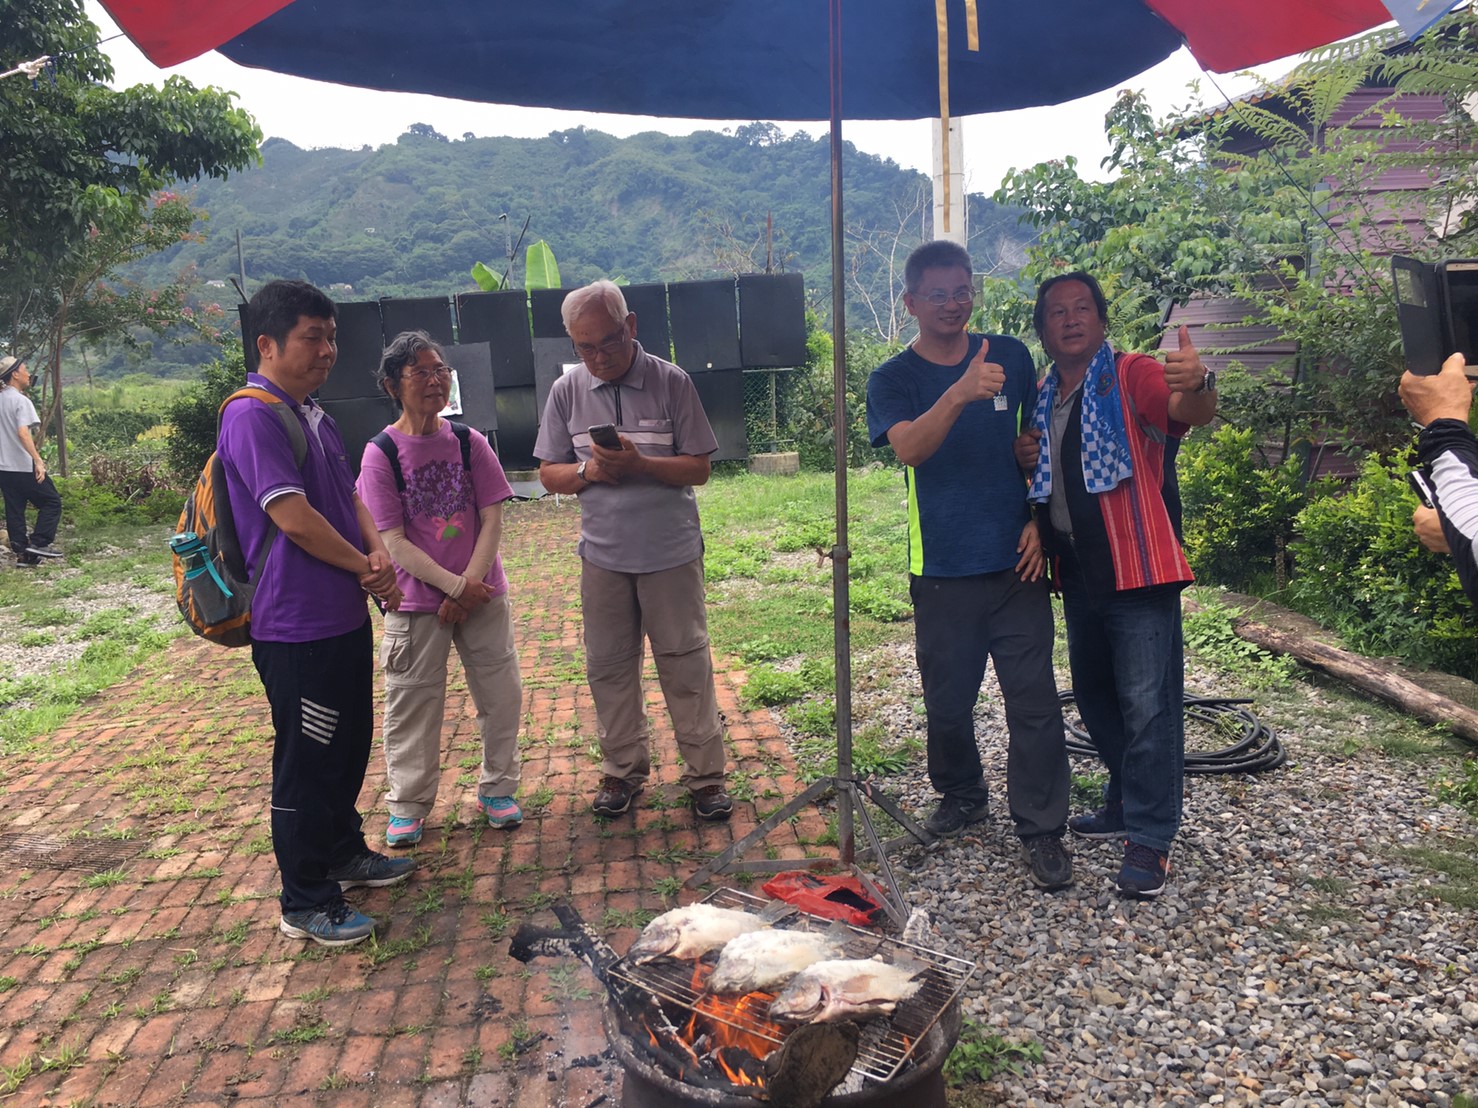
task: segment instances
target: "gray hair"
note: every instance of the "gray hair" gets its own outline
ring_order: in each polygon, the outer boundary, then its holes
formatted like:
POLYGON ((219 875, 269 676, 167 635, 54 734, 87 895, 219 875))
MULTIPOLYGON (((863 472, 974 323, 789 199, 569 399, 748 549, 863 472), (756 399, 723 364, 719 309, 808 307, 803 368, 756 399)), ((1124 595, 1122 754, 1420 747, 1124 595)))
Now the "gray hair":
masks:
POLYGON ((415 363, 423 352, 430 350, 444 361, 445 357, 442 347, 425 332, 420 330, 402 332, 395 337, 384 350, 376 376, 377 386, 395 403, 397 410, 402 407, 397 390, 404 370, 415 363))
POLYGON ((623 324, 630 313, 623 294, 618 286, 608 279, 601 279, 568 294, 563 301, 561 307, 562 321, 568 334, 573 321, 587 309, 599 306, 607 312, 614 323, 623 324))

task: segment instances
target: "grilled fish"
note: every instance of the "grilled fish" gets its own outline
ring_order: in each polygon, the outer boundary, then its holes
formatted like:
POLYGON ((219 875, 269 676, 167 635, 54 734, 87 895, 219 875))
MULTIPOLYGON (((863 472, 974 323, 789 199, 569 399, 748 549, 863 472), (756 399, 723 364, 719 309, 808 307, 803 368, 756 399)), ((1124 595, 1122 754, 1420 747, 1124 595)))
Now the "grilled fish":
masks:
POLYGON ((900 1002, 913 996, 921 986, 919 978, 925 967, 918 965, 891 965, 879 959, 821 960, 793 977, 771 1005, 769 1014, 773 1019, 795 1023, 832 1022, 842 1020, 861 1020, 880 1015, 891 1015, 900 1002))
POLYGON ((682 959, 696 959, 713 950, 717 950, 739 935, 771 926, 772 919, 745 911, 726 909, 701 902, 663 913, 648 923, 628 952, 628 959, 635 964, 643 964, 663 958, 682 959))
POLYGON ((706 983, 712 992, 737 994, 760 990, 773 992, 801 971, 819 961, 838 958, 843 952, 845 939, 850 933, 844 925, 838 924, 824 932, 766 929, 749 932, 735 937, 722 948, 717 965, 706 983))

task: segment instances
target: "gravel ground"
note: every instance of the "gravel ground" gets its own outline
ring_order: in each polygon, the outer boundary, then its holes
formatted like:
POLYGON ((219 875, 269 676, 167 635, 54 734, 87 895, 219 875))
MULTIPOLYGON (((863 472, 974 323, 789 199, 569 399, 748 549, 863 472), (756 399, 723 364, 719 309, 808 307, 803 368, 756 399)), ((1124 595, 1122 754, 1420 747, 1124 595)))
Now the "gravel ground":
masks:
MULTIPOLYGON (((995 809, 992 818, 954 841, 901 851, 890 860, 908 879, 910 903, 930 910, 942 947, 979 965, 966 995, 966 1015, 1004 1038, 1040 1042, 1046 1059, 1019 1077, 999 1076, 987 1088, 1003 1103, 1018 1105, 1284 1104, 1447 1105, 1478 1090, 1478 928, 1473 915, 1442 902, 1433 891, 1445 878, 1405 858, 1412 847, 1451 847, 1464 835, 1470 851, 1475 822, 1459 809, 1434 801, 1434 762, 1386 756, 1370 744, 1346 753, 1338 719, 1364 738, 1382 710, 1317 688, 1302 682, 1277 694, 1279 733, 1290 753, 1286 767, 1260 775, 1188 777, 1184 821, 1167 890, 1157 901, 1125 901, 1112 890, 1120 858, 1117 844, 1073 840, 1077 884, 1061 893, 1041 894, 1027 882, 1003 797, 1005 733, 992 674, 976 717, 995 809)), ((917 673, 908 650, 894 648, 857 661, 857 726, 881 722, 891 735, 923 737, 917 673)), ((882 783, 907 809, 926 814, 935 802, 919 755, 916 768, 882 783)), ((1231 694, 1192 672, 1187 681, 1192 692, 1231 694)), ((1074 758, 1075 774, 1098 770, 1092 759, 1074 758)))
MULTIPOLYGON (((73 623, 54 627, 55 634, 50 642, 26 645, 12 627, 6 627, 0 634, 0 677, 17 678, 54 671, 80 657, 88 645, 88 638, 70 634, 72 630, 89 616, 110 609, 124 609, 136 616, 150 616, 156 626, 164 627, 180 621, 172 593, 139 587, 129 582, 115 581, 91 585, 72 594, 66 587, 55 590, 63 594, 53 604, 66 611, 73 623)), ((64 584, 81 576, 84 571, 61 562, 45 563, 33 569, 16 569, 12 555, 7 550, 0 564, 0 573, 25 573, 43 581, 64 584)), ((122 549, 105 547, 87 556, 94 561, 126 553, 122 549)))

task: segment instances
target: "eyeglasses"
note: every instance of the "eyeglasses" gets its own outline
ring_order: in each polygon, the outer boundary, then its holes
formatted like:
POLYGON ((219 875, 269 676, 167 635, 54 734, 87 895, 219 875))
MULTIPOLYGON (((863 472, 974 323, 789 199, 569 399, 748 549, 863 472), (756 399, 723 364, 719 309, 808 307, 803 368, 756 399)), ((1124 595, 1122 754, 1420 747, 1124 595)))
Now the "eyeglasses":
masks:
POLYGON ((445 365, 436 367, 411 369, 405 372, 404 377, 414 380, 424 383, 442 379, 447 379, 451 378, 452 370, 445 365))
POLYGON ((964 305, 972 303, 976 294, 972 287, 962 287, 951 293, 936 289, 925 295, 917 297, 935 307, 941 307, 952 301, 957 304, 964 305))
POLYGON ((615 354, 623 348, 628 339, 628 332, 623 328, 620 332, 595 345, 579 343, 575 344, 575 351, 582 359, 586 360, 601 355, 610 356, 615 354))

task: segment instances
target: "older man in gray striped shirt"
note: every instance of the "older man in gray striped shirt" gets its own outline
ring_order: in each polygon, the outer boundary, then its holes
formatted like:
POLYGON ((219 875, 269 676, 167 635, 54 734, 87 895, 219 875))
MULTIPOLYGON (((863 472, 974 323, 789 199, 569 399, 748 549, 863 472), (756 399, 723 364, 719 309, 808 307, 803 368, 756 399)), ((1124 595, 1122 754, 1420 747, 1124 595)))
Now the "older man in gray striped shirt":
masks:
POLYGON ((626 812, 650 775, 650 732, 641 685, 644 634, 649 641, 683 763, 682 779, 699 819, 727 820, 733 806, 724 788, 726 759, 716 699, 704 603, 703 547, 694 487, 706 483, 717 442, 691 379, 682 369, 645 351, 636 340, 636 320, 617 285, 603 280, 569 294, 561 306, 564 325, 583 364, 556 381, 548 398, 535 448, 542 483, 550 492, 579 495, 581 509, 582 608, 587 678, 595 701, 604 777, 591 807, 597 815, 612 817, 626 812), (606 440, 620 445, 604 446, 592 440, 591 429, 608 425, 606 440))

